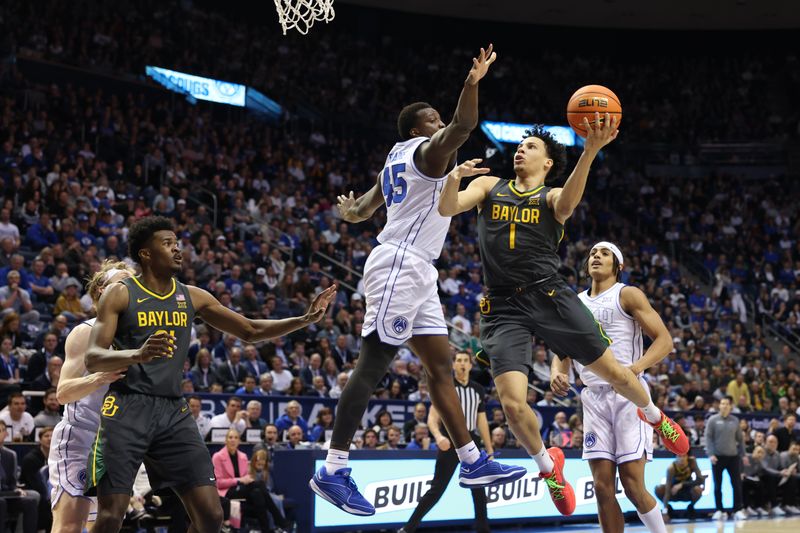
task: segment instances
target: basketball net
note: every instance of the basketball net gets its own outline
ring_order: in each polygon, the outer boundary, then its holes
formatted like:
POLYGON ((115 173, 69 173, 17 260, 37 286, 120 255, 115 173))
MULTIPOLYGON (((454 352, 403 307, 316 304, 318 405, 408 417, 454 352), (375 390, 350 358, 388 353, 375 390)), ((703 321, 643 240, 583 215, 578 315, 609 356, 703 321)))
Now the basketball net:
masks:
POLYGON ((323 21, 327 23, 333 20, 335 16, 333 5, 333 0, 274 0, 280 23, 285 36, 288 29, 296 29, 300 34, 306 35, 316 21, 323 21))

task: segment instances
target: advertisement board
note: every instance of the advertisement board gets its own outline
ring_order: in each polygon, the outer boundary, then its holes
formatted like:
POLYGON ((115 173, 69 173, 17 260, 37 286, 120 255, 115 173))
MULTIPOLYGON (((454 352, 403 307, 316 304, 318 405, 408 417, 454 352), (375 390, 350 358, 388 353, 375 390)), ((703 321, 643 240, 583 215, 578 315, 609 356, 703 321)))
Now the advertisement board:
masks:
MULTIPOLYGON (((343 529, 374 524, 390 524, 403 525, 431 483, 435 460, 432 453, 430 459, 377 459, 351 460, 349 466, 353 468, 352 474, 364 496, 375 505, 376 513, 372 516, 354 516, 344 512, 318 497, 314 496, 314 527, 343 529)), ((546 486, 538 477, 538 469, 531 458, 501 458, 504 462, 523 466, 528 469, 528 475, 513 483, 486 489, 489 520, 526 519, 544 519, 560 517, 549 496, 546 486)), ((441 500, 424 518, 423 523, 469 521, 475 517, 470 491, 459 488, 457 472, 451 480, 441 500)), ((573 516, 596 516, 597 507, 592 478, 588 463, 578 458, 566 458, 565 475, 572 485, 576 496, 576 510, 573 516)), ((652 494, 656 485, 663 483, 666 471, 674 458, 655 458, 645 469, 645 485, 652 494)), ((696 505, 696 509, 714 509, 710 460, 698 457, 698 466, 708 478, 702 498, 696 505)), ((622 512, 636 511, 630 501, 626 498, 618 478, 615 487, 622 512)), ((729 508, 732 504, 732 492, 727 477, 723 481, 723 502, 729 508)), ((325 461, 316 460, 315 468, 321 468, 325 461)), ((684 508, 685 504, 675 502, 674 508, 684 508)))

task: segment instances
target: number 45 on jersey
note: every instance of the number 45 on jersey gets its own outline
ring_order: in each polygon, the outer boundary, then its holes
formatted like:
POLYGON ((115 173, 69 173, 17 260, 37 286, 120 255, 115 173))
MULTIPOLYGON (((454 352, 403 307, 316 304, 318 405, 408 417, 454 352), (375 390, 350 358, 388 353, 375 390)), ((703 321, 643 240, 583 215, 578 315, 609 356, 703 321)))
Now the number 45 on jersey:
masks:
POLYGON ((394 203, 398 204, 402 202, 407 193, 407 182, 402 176, 406 169, 406 163, 398 163, 384 168, 382 183, 382 190, 387 208, 394 203))

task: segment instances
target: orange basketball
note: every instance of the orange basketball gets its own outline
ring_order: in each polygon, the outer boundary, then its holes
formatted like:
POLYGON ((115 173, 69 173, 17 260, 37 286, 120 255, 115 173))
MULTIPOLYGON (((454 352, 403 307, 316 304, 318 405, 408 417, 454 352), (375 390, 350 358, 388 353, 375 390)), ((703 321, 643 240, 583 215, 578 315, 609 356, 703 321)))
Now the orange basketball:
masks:
POLYGON ((603 86, 597 85, 587 85, 577 90, 569 100, 567 108, 567 116, 569 124, 578 135, 585 138, 588 133, 583 123, 584 116, 588 119, 590 125, 594 126, 596 112, 600 113, 601 125, 606 113, 617 119, 617 123, 621 122, 622 112, 620 100, 613 91, 603 86))

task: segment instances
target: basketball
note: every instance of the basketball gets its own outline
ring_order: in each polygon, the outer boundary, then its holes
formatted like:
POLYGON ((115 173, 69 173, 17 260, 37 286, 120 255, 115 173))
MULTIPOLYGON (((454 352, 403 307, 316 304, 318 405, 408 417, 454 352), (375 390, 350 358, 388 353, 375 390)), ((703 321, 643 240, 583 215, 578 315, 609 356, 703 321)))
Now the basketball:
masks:
POLYGON ((622 112, 620 100, 614 92, 602 85, 587 85, 577 90, 571 97, 567 106, 567 116, 569 124, 578 135, 585 138, 588 134, 583 122, 584 117, 588 118, 589 124, 594 125, 596 112, 600 113, 601 124, 607 112, 612 117, 616 116, 618 125, 622 118, 622 112))

